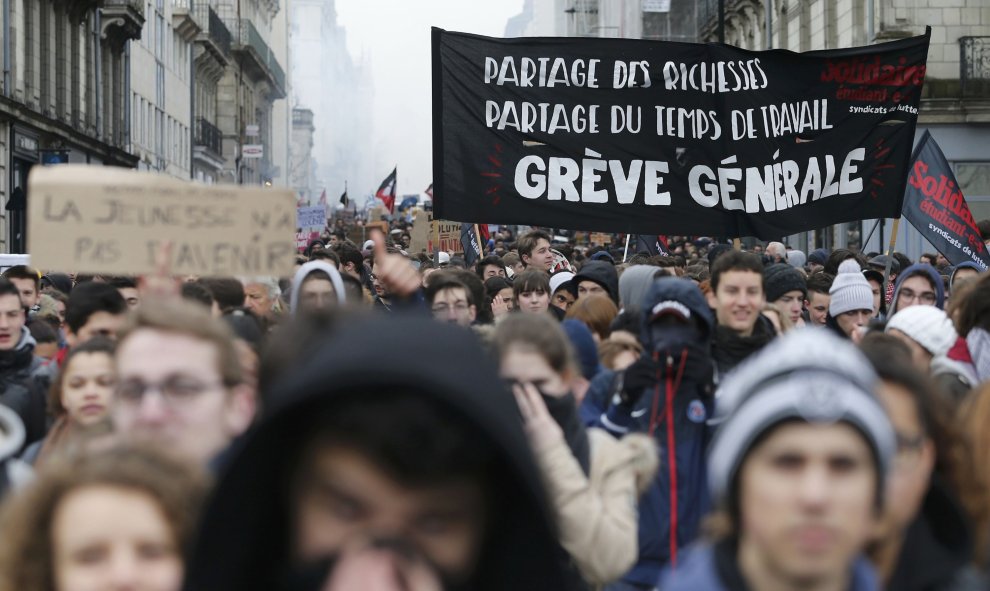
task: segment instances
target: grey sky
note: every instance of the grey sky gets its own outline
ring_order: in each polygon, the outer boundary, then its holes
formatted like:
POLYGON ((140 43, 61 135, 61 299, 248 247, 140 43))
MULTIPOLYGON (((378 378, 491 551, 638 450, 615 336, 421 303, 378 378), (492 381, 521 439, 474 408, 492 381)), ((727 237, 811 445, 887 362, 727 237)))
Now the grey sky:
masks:
POLYGON ((375 190, 394 165, 398 166, 398 191, 399 195, 422 192, 432 181, 431 66, 430 27, 502 37, 508 18, 521 12, 523 0, 336 0, 338 23, 347 29, 349 47, 353 56, 370 55, 373 72, 375 99, 373 108, 376 179, 372 180, 374 187, 361 187, 355 196, 375 190))

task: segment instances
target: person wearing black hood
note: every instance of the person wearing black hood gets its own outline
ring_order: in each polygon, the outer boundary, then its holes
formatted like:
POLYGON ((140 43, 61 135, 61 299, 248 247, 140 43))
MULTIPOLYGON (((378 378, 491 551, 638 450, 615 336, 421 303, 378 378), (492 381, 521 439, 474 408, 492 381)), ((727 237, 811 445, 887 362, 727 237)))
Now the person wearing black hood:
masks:
POLYGON ((563 574, 556 557, 558 549, 540 477, 525 438, 517 408, 471 332, 421 318, 399 315, 346 324, 275 389, 269 413, 237 444, 209 502, 187 568, 184 591, 404 589, 539 590, 564 591, 563 574), (444 359, 443 372, 422 359, 444 359), (381 348, 381 334, 391 334, 390 348, 381 348))
POLYGON ((975 573, 967 567, 973 552, 973 541, 965 513, 949 485, 957 481, 959 441, 951 425, 952 414, 941 397, 934 395, 934 385, 913 366, 910 351, 902 342, 891 336, 877 333, 865 336, 861 348, 881 379, 877 393, 895 430, 898 445, 896 458, 887 482, 887 499, 878 537, 870 551, 871 557, 886 588, 892 591, 960 591, 964 589, 987 589, 975 584, 975 573))
POLYGON ((776 336, 776 331, 771 321, 761 313, 766 302, 764 268, 759 258, 755 254, 732 250, 718 257, 711 268, 711 290, 708 295, 709 306, 714 309, 717 321, 712 348, 712 356, 715 361, 717 372, 716 381, 734 368, 747 357, 762 348, 776 336))
POLYGON ((572 280, 576 288, 577 300, 587 295, 597 293, 608 295, 617 306, 619 305, 618 275, 614 265, 604 261, 588 261, 580 270, 572 280))
POLYGON ((622 372, 602 371, 592 382, 581 408, 584 424, 603 428, 618 437, 634 431, 649 434, 661 449, 661 468, 639 503, 639 556, 635 565, 613 589, 653 589, 663 567, 669 564, 676 565, 679 550, 694 541, 698 534, 701 520, 709 508, 705 470, 710 428, 705 421, 714 412, 713 383, 713 362, 709 351, 715 321, 700 289, 690 280, 662 276, 655 280, 643 301, 639 338, 644 350, 639 360, 622 372))

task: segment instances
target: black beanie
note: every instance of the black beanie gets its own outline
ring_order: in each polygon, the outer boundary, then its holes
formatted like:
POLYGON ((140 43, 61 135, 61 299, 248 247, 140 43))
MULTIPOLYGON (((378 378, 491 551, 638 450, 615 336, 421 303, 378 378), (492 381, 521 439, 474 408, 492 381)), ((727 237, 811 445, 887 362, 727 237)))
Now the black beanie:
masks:
POLYGON ((779 263, 765 267, 764 274, 764 282, 767 302, 774 302, 788 292, 798 290, 806 297, 807 293, 806 282, 800 271, 788 264, 779 263))

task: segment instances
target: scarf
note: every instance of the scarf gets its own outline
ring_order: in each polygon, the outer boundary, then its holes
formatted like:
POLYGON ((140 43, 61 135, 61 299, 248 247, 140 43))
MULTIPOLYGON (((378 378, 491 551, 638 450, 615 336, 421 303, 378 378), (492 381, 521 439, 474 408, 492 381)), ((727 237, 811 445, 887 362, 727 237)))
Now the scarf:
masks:
POLYGON ((720 354, 724 355, 733 360, 740 361, 770 342, 776 336, 775 332, 767 327, 770 321, 760 315, 754 327, 753 333, 749 336, 742 336, 737 332, 724 325, 717 325, 715 336, 716 351, 720 354))
POLYGON ((985 382, 990 381, 990 333, 983 329, 979 328, 972 328, 966 337, 966 342, 979 382, 985 382))
POLYGON ((583 424, 580 420, 576 401, 572 392, 560 397, 549 396, 541 392, 541 396, 550 414, 562 430, 566 441, 573 455, 578 461, 586 475, 589 473, 590 457, 590 451, 587 433, 583 424))

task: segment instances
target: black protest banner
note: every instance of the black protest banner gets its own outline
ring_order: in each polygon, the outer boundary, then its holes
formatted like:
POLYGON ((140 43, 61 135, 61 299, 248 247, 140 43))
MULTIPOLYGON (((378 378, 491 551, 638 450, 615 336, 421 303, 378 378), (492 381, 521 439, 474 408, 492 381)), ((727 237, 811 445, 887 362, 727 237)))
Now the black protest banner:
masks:
POLYGON ((926 130, 914 152, 903 205, 903 215, 926 239, 954 265, 967 261, 976 263, 984 272, 990 268, 990 258, 976 223, 943 153, 930 133, 926 130))
POLYGON ((434 206, 437 217, 465 222, 487 222, 641 234, 720 235, 771 238, 841 222, 899 215, 926 64, 928 35, 868 47, 797 54, 785 51, 751 52, 727 46, 619 39, 551 38, 497 39, 433 29, 434 206))

